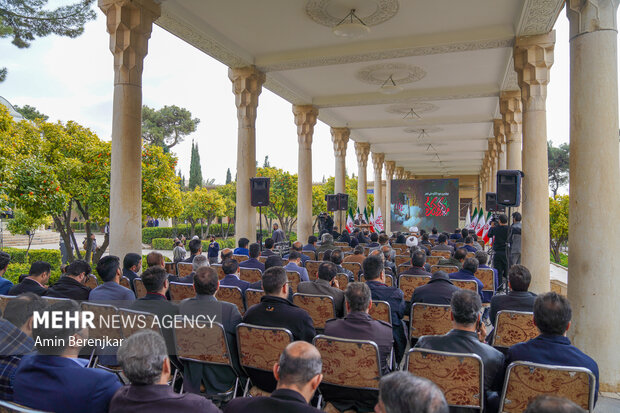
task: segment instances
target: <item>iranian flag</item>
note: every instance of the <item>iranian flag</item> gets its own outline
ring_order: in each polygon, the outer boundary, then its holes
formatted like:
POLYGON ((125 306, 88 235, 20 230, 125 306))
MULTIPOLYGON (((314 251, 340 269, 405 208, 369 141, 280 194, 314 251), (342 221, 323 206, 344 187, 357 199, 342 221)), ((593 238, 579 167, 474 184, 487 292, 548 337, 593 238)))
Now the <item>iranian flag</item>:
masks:
POLYGON ((471 225, 470 207, 468 205, 468 208, 466 216, 466 220, 464 228, 469 229, 469 228, 471 225))
POLYGON ((489 242, 488 232, 491 226, 492 213, 491 215, 490 211, 487 215, 487 219, 485 224, 483 228, 482 237, 483 240, 485 244, 489 242))
POLYGON ((354 229, 354 225, 353 212, 351 208, 349 208, 348 213, 346 224, 346 230, 350 233, 352 233, 354 229))
POLYGON ((469 230, 475 230, 478 218, 478 211, 477 207, 476 207, 471 218, 469 226, 466 228, 469 230))
POLYGON ((475 232, 476 230, 476 235, 481 238, 483 228, 485 223, 484 214, 482 209, 480 209, 477 222, 476 223, 475 232))
POLYGON ((371 206, 369 209, 370 211, 368 215, 366 208, 365 211, 366 220, 370 226, 369 230, 371 231, 369 232, 375 232, 374 225, 374 212, 372 208, 371 206))
POLYGON ((384 230, 383 218, 381 212, 380 207, 379 206, 377 213, 377 214, 374 220, 374 227, 377 232, 385 231, 384 230))

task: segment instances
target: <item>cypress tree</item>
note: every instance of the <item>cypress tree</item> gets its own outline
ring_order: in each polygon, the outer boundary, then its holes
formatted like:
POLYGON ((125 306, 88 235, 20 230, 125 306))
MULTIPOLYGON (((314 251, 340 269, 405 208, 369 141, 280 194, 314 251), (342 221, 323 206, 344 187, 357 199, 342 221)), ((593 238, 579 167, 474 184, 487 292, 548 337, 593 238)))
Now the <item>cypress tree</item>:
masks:
POLYGON ((232 182, 232 178, 230 168, 228 168, 227 171, 226 175, 226 179, 225 183, 228 184, 232 182))
POLYGON ((189 181, 188 185, 190 190, 194 190, 198 186, 202 186, 203 182, 202 172, 201 171, 200 158, 198 149, 198 145, 192 141, 192 148, 190 166, 189 177, 189 181))

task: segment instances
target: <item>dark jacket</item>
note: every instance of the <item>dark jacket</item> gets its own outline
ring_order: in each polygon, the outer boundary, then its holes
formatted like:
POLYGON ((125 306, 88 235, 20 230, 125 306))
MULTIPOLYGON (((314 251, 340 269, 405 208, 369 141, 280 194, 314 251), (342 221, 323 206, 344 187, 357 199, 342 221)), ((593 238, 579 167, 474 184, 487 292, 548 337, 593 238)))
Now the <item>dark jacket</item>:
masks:
POLYGON ((315 335, 315 331, 312 320, 307 312, 293 304, 288 300, 274 296, 266 295, 261 298, 261 302, 249 308, 246 312, 242 322, 262 326, 287 328, 293 335, 294 340, 303 340, 311 343, 315 335))
POLYGON ((393 335, 395 346, 395 357, 397 362, 400 362, 404 354, 405 348, 407 344, 407 340, 402 321, 406 307, 403 291, 395 287, 390 287, 378 281, 368 281, 366 282, 371 292, 371 296, 372 300, 387 301, 390 305, 393 330, 393 335))
POLYGON ((266 271, 265 270, 265 265, 255 258, 248 258, 250 259, 244 261, 239 264, 239 267, 244 268, 249 268, 258 269, 262 272, 266 271))
POLYGON ((453 254, 454 250, 454 247, 451 246, 446 244, 437 244, 430 250, 433 251, 451 251, 453 254))
POLYGON ((490 302, 490 321, 495 327, 497 313, 500 311, 505 310, 533 312, 534 302, 537 296, 537 295, 531 292, 510 291, 505 295, 494 295, 490 302))
POLYGON ((269 397, 239 397, 232 400, 225 406, 224 413, 271 413, 275 412, 280 413, 320 413, 321 411, 309 405, 301 394, 295 391, 287 389, 280 389, 273 391, 269 397))
POLYGON ((88 300, 91 289, 85 285, 68 276, 62 276, 55 284, 48 288, 44 295, 50 297, 67 298, 79 301, 83 301, 88 300))
POLYGON ((445 266, 456 266, 460 271, 462 268, 462 262, 458 260, 453 257, 449 257, 451 258, 443 259, 439 260, 438 265, 445 266))
MULTIPOLYGON (((177 306, 169 301, 162 295, 154 293, 147 293, 145 297, 139 299, 133 302, 129 307, 132 310, 146 312, 155 314, 161 322, 163 317, 170 318, 179 314, 177 306)), ((175 354, 175 349, 174 338, 172 329, 162 328, 162 334, 166 342, 169 354, 175 354)))
POLYGON ((326 322, 325 331, 325 335, 342 338, 360 340, 369 340, 375 342, 379 348, 381 367, 383 374, 389 373, 389 358, 393 345, 392 327, 386 322, 375 320, 368 314, 364 312, 351 312, 342 319, 331 319, 326 322))
POLYGON ((168 385, 156 384, 151 385, 126 385, 119 389, 114 395, 110 403, 109 413, 149 413, 153 412, 164 413, 177 413, 182 411, 210 413, 216 413, 220 411, 211 401, 202 396, 190 393, 184 393, 180 394, 173 391, 172 387, 168 385))
POLYGON ((332 287, 328 281, 318 278, 313 281, 306 281, 299 284, 297 289, 299 293, 325 295, 331 296, 334 300, 336 317, 342 317, 344 313, 344 292, 338 288, 332 287))
POLYGON ((405 271, 401 274, 414 275, 416 275, 431 276, 432 274, 421 267, 417 267, 411 266, 405 271))
POLYGON ((14 286, 8 291, 8 295, 12 296, 16 296, 26 292, 31 292, 40 296, 44 296, 47 291, 47 289, 43 287, 36 281, 29 278, 24 278, 22 282, 14 286))
POLYGON ((448 305, 450 304, 453 293, 460 290, 457 286, 453 285, 449 278, 434 277, 425 285, 418 287, 415 289, 410 301, 413 303, 420 303, 433 304, 448 305))
POLYGON ((241 290, 244 295, 246 290, 250 285, 250 283, 246 281, 240 279, 234 274, 227 274, 220 282, 221 287, 222 286, 230 286, 239 287, 241 290))
MULTIPOLYGON (((123 268, 122 276, 126 277, 129 279, 129 283, 132 290, 133 291, 135 292, 134 285, 134 279, 138 277, 140 277, 136 273, 130 270, 123 268)), ((184 262, 186 261, 182 261, 180 262, 184 262)))
POLYGON ((460 280, 475 281, 478 287, 478 292, 481 298, 482 302, 489 302, 489 300, 485 300, 482 293, 483 285, 481 281, 471 272, 464 269, 459 270, 461 271, 449 274, 450 280, 460 280))

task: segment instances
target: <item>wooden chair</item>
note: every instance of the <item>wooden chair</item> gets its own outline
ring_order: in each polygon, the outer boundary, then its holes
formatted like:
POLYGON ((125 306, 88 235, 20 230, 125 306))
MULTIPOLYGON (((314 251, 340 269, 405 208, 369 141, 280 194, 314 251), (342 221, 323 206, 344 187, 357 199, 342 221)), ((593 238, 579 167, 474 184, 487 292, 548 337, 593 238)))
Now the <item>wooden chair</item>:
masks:
POLYGON ((305 267, 307 271, 310 281, 315 280, 318 276, 318 269, 322 261, 307 260, 305 264, 305 267))
POLYGON ((282 261, 282 265, 284 268, 287 264, 288 266, 289 260, 290 259, 284 259, 283 257, 282 261))
POLYGON ((394 243, 391 247, 400 252, 398 253, 400 254, 407 255, 408 249, 407 245, 406 244, 402 244, 394 243))
MULTIPOLYGON (((180 324, 174 328, 174 338, 177 357, 183 361, 208 365, 223 366, 229 367, 237 377, 234 382, 234 386, 227 391, 220 394, 220 396, 235 395, 239 384, 239 379, 234 369, 231 350, 226 339, 226 333, 221 323, 217 322, 212 323, 200 322, 196 322, 193 326, 180 324)), ((175 376, 179 370, 175 370, 175 376)))
POLYGON ((367 256, 369 255, 370 251, 370 247, 364 246, 364 254, 363 252, 364 256, 368 257, 367 256))
POLYGON ((122 276, 119 283, 120 283, 120 285, 131 290, 131 284, 129 278, 125 276, 122 276))
POLYGON ((423 285, 427 284, 430 279, 430 276, 423 276, 403 274, 399 278, 399 288, 403 291, 405 300, 408 301, 410 300, 416 288, 423 285))
POLYGON ((431 273, 435 273, 437 271, 443 271, 447 273, 448 274, 452 273, 457 272, 459 271, 458 267, 449 265, 434 265, 432 266, 431 267, 431 273))
POLYGON ((234 286, 220 286, 218 290, 215 295, 218 301, 223 301, 231 303, 236 305, 241 315, 245 314, 244 298, 242 290, 238 287, 234 286))
POLYGON ((170 294, 171 301, 181 301, 187 298, 192 298, 196 296, 196 293, 194 289, 194 285, 189 283, 170 282, 169 290, 170 294))
POLYGON ((343 262, 341 265, 343 268, 352 272, 354 276, 354 279, 357 280, 359 279, 359 275, 362 271, 362 265, 356 262, 343 262))
POLYGON ((444 257, 436 256, 432 256, 432 255, 426 257, 426 263, 432 266, 434 265, 438 265, 439 261, 444 257))
POLYGON ((418 348, 411 348, 408 353, 405 365, 408 371, 417 376, 425 378, 436 384, 443 392, 449 406, 465 408, 477 408, 482 412, 484 408, 484 384, 483 363, 480 357, 475 354, 452 353, 418 348))
MULTIPOLYGON (((240 364, 243 369, 251 380, 256 376, 255 371, 271 373, 275 363, 279 361, 280 356, 286 346, 293 341, 293 336, 291 332, 285 328, 267 327, 242 323, 237 326, 237 342, 240 364)), ((261 389, 271 393, 275 388, 276 382, 274 377, 273 388, 261 389)), ((249 393, 249 380, 244 391, 244 397, 249 393)))
POLYGON ((302 250, 302 254, 307 255, 310 259, 311 260, 315 260, 317 259, 317 255, 314 251, 306 250, 302 250))
POLYGON ((334 245, 340 247, 348 246, 350 245, 346 242, 334 242, 334 245))
POLYGON ((287 276, 289 284, 289 287, 293 293, 293 294, 297 293, 297 290, 298 286, 301 282, 300 274, 294 271, 286 271, 287 276))
POLYGON ((465 243, 463 242, 459 242, 455 243, 456 250, 457 249, 464 247, 465 243))
POLYGON ((249 259, 249 256, 245 255, 233 254, 232 259, 236 260, 239 264, 240 263, 249 259))
POLYGON ((96 288, 98 285, 98 281, 96 276, 92 274, 88 274, 84 284, 88 287, 92 289, 96 288))
POLYGON ((258 258, 259 262, 263 263, 263 265, 266 261, 268 257, 264 256, 259 256, 258 258))
POLYGON ((452 329, 452 323, 450 315, 451 311, 450 305, 445 305, 414 303, 411 308, 410 323, 410 338, 417 339, 424 335, 441 335, 445 334, 452 329))
POLYGON ((165 268, 166 272, 173 275, 177 275, 177 268, 176 263, 170 262, 165 262, 165 268))
POLYGON ((569 399, 588 412, 594 412, 595 387, 596 379, 593 373, 587 368, 556 366, 517 361, 510 364, 507 368, 503 390, 501 395, 499 412, 514 413, 524 411, 531 400, 540 395, 551 395, 569 399))
POLYGON ((470 251, 468 253, 467 251, 466 258, 473 258, 475 257, 475 253, 470 251))
POLYGON ((315 329, 324 329, 326 321, 333 318, 336 318, 335 313, 335 305, 332 296, 297 293, 293 295, 293 303, 299 307, 307 311, 312 319, 315 329))
POLYGON ((46 301, 48 305, 52 305, 56 303, 66 301, 71 299, 67 298, 55 297, 42 296, 42 298, 46 301))
POLYGON ((122 320, 121 327, 122 333, 124 338, 128 338, 135 333, 146 329, 150 329, 160 334, 162 334, 158 326, 159 324, 155 322, 156 315, 152 313, 131 310, 120 308, 118 312, 122 320))
POLYGON ((190 263, 179 262, 177 265, 178 276, 181 277, 187 276, 193 272, 193 265, 194 264, 190 263))
POLYGON ((317 253, 317 260, 319 261, 323 261, 324 257, 325 251, 320 251, 318 252, 317 253))
POLYGON ((338 273, 335 277, 338 283, 338 288, 343 291, 345 291, 348 285, 349 281, 347 274, 342 273, 338 273))
POLYGON ((351 247, 347 245, 348 246, 341 246, 340 248, 344 254, 345 253, 352 251, 352 247, 351 247))
POLYGON ((259 269, 253 268, 240 268, 240 279, 251 283, 254 283, 262 280, 262 273, 259 269))
POLYGON ((399 275, 406 271, 410 268, 411 268, 412 264, 410 263, 405 263, 398 266, 397 269, 399 275))
POLYGON ((473 280, 464 280, 452 279, 451 282, 456 286, 462 289, 472 290, 470 291, 478 292, 478 284, 473 280))
POLYGON ((226 275, 223 269, 221 264, 211 264, 211 268, 212 267, 217 271, 218 275, 218 279, 221 281, 226 275))
MULTIPOLYGON (((100 339, 121 340, 124 338, 122 329, 120 324, 118 327, 114 327, 115 318, 118 317, 119 312, 118 308, 112 305, 89 302, 85 301, 80 304, 82 311, 91 311, 94 315, 93 323, 96 328, 89 328, 88 335, 88 339, 100 339)), ((97 360, 101 352, 97 346, 93 347, 89 362, 89 366, 97 366, 97 360)))
POLYGON ((0 310, 2 315, 4 315, 4 312, 9 301, 16 298, 16 296, 0 295, 0 310))
POLYGON ((391 309, 389 303, 385 301, 374 301, 373 299, 371 307, 369 311, 369 315, 374 319, 386 322, 392 325, 391 309))
POLYGON ((0 400, 0 413, 51 413, 40 410, 31 409, 13 402, 5 401, 0 400))
POLYGON ((483 283, 483 291, 489 291, 494 294, 496 290, 495 279, 493 269, 480 268, 476 271, 475 276, 477 278, 483 283))
POLYGON ((263 290, 254 289, 248 288, 245 293, 246 306, 248 309, 252 306, 256 304, 260 303, 261 299, 265 294, 263 290))
POLYGON ((451 256, 451 251, 447 250, 432 250, 431 252, 431 256, 439 256, 445 258, 450 258, 451 256))
POLYGON ((134 290, 138 299, 146 296, 147 292, 146 288, 144 286, 143 282, 141 278, 138 277, 133 280, 134 288, 134 290))
POLYGON ((396 267, 400 266, 401 264, 410 263, 412 258, 407 255, 396 255, 395 258, 395 263, 396 267))
POLYGON ((538 328, 535 326, 532 312, 525 312, 504 310, 497 313, 496 322, 496 327, 494 331, 492 345, 499 347, 511 347, 512 345, 527 341, 538 336, 539 332, 538 328))

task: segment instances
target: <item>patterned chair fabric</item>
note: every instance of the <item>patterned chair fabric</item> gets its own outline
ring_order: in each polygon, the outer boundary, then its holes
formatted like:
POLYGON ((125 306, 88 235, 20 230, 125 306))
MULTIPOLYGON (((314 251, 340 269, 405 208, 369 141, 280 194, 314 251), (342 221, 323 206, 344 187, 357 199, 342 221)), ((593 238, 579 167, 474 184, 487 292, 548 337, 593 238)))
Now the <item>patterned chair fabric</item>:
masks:
POLYGON ((476 271, 475 276, 477 278, 483 283, 483 291, 490 291, 494 293, 496 289, 494 277, 494 273, 492 269, 481 268, 476 271))
POLYGON ((500 412, 513 413, 524 411, 531 400, 540 395, 551 395, 566 398, 574 402, 586 411, 593 412, 594 408, 595 377, 591 371, 586 368, 555 366, 525 362, 514 362, 509 365, 506 372, 506 377, 500 403, 500 412))
POLYGON ((315 252, 313 251, 304 251, 306 250, 302 251, 302 254, 307 255, 310 259, 311 260, 316 260, 317 256, 315 252))
POLYGON ((243 297, 243 293, 239 287, 233 286, 220 286, 218 290, 215 295, 218 301, 224 301, 230 303, 235 304, 241 315, 245 314, 244 302, 243 297))
POLYGON ((417 376, 425 378, 433 382, 442 390, 449 405, 462 407, 479 408, 482 412, 484 403, 483 362, 477 354, 464 354, 444 352, 417 348, 409 350, 406 363, 407 371, 417 376))
POLYGON ((397 267, 399 275, 408 270, 412 266, 411 263, 404 263, 406 264, 402 264, 397 267))
POLYGON ((293 294, 297 293, 297 289, 299 284, 301 281, 299 273, 298 273, 294 271, 288 271, 286 272, 289 284, 290 289, 292 290, 293 294))
POLYGON ((131 289, 130 281, 128 277, 124 276, 122 276, 119 283, 120 283, 120 285, 126 288, 131 289))
POLYGON ((264 264, 266 262, 267 258, 266 256, 259 256, 258 258, 259 262, 263 263, 264 264))
POLYGON ((470 290, 476 292, 478 291, 478 284, 473 280, 460 280, 454 279, 452 280, 451 280, 454 285, 462 289, 465 289, 470 290))
POLYGON ((147 291, 143 283, 141 278, 138 277, 133 280, 134 288, 137 298, 142 298, 146 296, 147 292, 147 291))
POLYGON ((411 308, 410 325, 410 333, 412 338, 418 338, 424 335, 444 335, 452 329, 452 323, 450 315, 451 310, 450 305, 442 305, 418 303, 414 303, 411 308))
POLYGON ((260 281, 261 281, 262 277, 262 273, 259 269, 251 268, 240 268, 240 279, 248 282, 253 283, 260 281))
POLYGON ((9 301, 16 298, 16 296, 0 295, 0 309, 3 315, 9 301))
POLYGON ((307 260, 305 264, 305 267, 307 271, 310 281, 315 280, 318 276, 318 269, 322 261, 307 260))
POLYGON ((467 258, 473 258, 475 257, 475 253, 470 251, 471 252, 467 252, 466 257, 467 258))
POLYGON ((187 276, 193 272, 193 264, 189 263, 188 263, 181 262, 177 263, 178 276, 181 277, 187 276))
POLYGON ((391 246, 396 250, 399 251, 400 254, 407 255, 408 249, 409 248, 405 245, 407 244, 398 244, 396 243, 391 246))
MULTIPOLYGON (((385 284, 390 287, 394 285, 393 279, 392 275, 389 274, 385 274, 385 284)), ((360 277, 360 281, 362 282, 366 282, 366 280, 363 274, 360 277)))
POLYGON ((252 289, 248 288, 245 293, 246 305, 248 309, 253 305, 260 303, 261 299, 265 294, 263 290, 252 289))
POLYGON ((114 306, 105 304, 101 304, 89 302, 81 302, 81 311, 91 311, 94 315, 93 323, 95 328, 89 328, 88 334, 89 338, 102 338, 109 337, 110 340, 123 338, 123 336, 121 328, 114 328, 112 321, 118 314, 118 309, 114 306), (101 320, 109 320, 108 325, 104 324, 101 320))
POLYGON ((435 265, 431 266, 431 273, 434 273, 438 271, 443 271, 447 273, 448 274, 452 273, 457 272, 459 271, 458 267, 454 266, 444 265, 435 265))
POLYGON ((249 259, 249 256, 247 255, 234 254, 232 257, 232 259, 236 260, 239 264, 240 263, 249 259))
POLYGON ((430 279, 430 276, 424 276, 412 275, 404 274, 399 277, 399 288, 403 291, 405 300, 408 301, 410 300, 413 294, 414 290, 420 286, 427 284, 430 279))
POLYGON ((396 267, 401 266, 399 265, 407 263, 411 262, 411 258, 407 255, 396 255, 395 258, 395 263, 396 267))
POLYGON ((355 279, 358 280, 359 273, 363 270, 360 264, 356 262, 344 262, 340 265, 344 268, 352 272, 354 276, 355 279))
POLYGON ((96 276, 92 274, 89 274, 86 279, 85 284, 86 286, 92 289, 96 288, 98 285, 98 281, 96 276))
POLYGON ((194 326, 180 324, 174 328, 175 345, 178 357, 183 360, 213 364, 233 366, 231 357, 231 353, 226 340, 226 335, 222 324, 215 322, 211 325, 204 322, 196 322, 194 326))
POLYGON ((357 389, 377 389, 380 376, 379 350, 375 343, 370 341, 345 339, 319 335, 314 338, 313 343, 320 352, 323 363, 323 383, 357 389))
POLYGON ((196 296, 196 292, 195 292, 193 284, 185 283, 174 282, 170 282, 169 290, 170 292, 170 297, 172 301, 181 301, 187 298, 192 298, 196 296))
POLYGON ((497 312, 496 327, 492 344, 493 346, 502 347, 509 347, 515 344, 527 341, 538 336, 539 332, 538 328, 535 326, 532 312, 509 311, 505 310, 497 312))
POLYGON ((340 248, 342 251, 344 253, 352 251, 352 247, 351 247, 347 245, 348 246, 341 246, 340 248))
POLYGON ((334 242, 334 245, 340 247, 347 246, 350 245, 346 242, 334 242))
POLYGON ((293 295, 293 303, 299 307, 307 311, 312 319, 315 329, 324 329, 326 321, 335 317, 335 305, 332 297, 324 295, 304 294, 298 293, 293 295))
POLYGON ((280 356, 285 347, 293 341, 292 333, 288 329, 280 328, 259 326, 242 323, 237 326, 237 342, 241 367, 248 368, 252 368, 270 372, 274 364, 279 361, 280 356))
POLYGON ((176 263, 168 262, 166 262, 165 265, 165 269, 167 272, 168 273, 173 275, 177 275, 177 269, 176 263))
POLYGON ((456 249, 464 247, 465 243, 463 242, 459 242, 455 243, 455 247, 458 248, 456 249))
POLYGON ((372 318, 392 324, 391 311, 389 303, 385 301, 373 300, 371 307, 369 311, 369 314, 372 318))
POLYGON ((338 288, 343 291, 345 291, 347 287, 349 281, 347 275, 343 273, 338 273, 335 278, 337 280, 338 284, 338 288))
POLYGON ((218 275, 218 279, 221 281, 226 275, 223 269, 221 264, 212 264, 211 267, 212 267, 216 270, 218 275))
POLYGON ((447 250, 434 250, 432 251, 431 252, 431 256, 437 256, 445 258, 449 258, 451 256, 451 252, 447 250))
POLYGON ((120 316, 123 321, 121 324, 122 333, 124 338, 129 338, 132 334, 145 329, 150 329, 161 335, 161 332, 156 322, 155 324, 155 315, 151 313, 131 310, 122 308, 118 310, 120 316))
POLYGON ((436 256, 432 256, 432 255, 426 257, 426 263, 432 266, 434 265, 438 265, 439 261, 444 257, 436 256))

